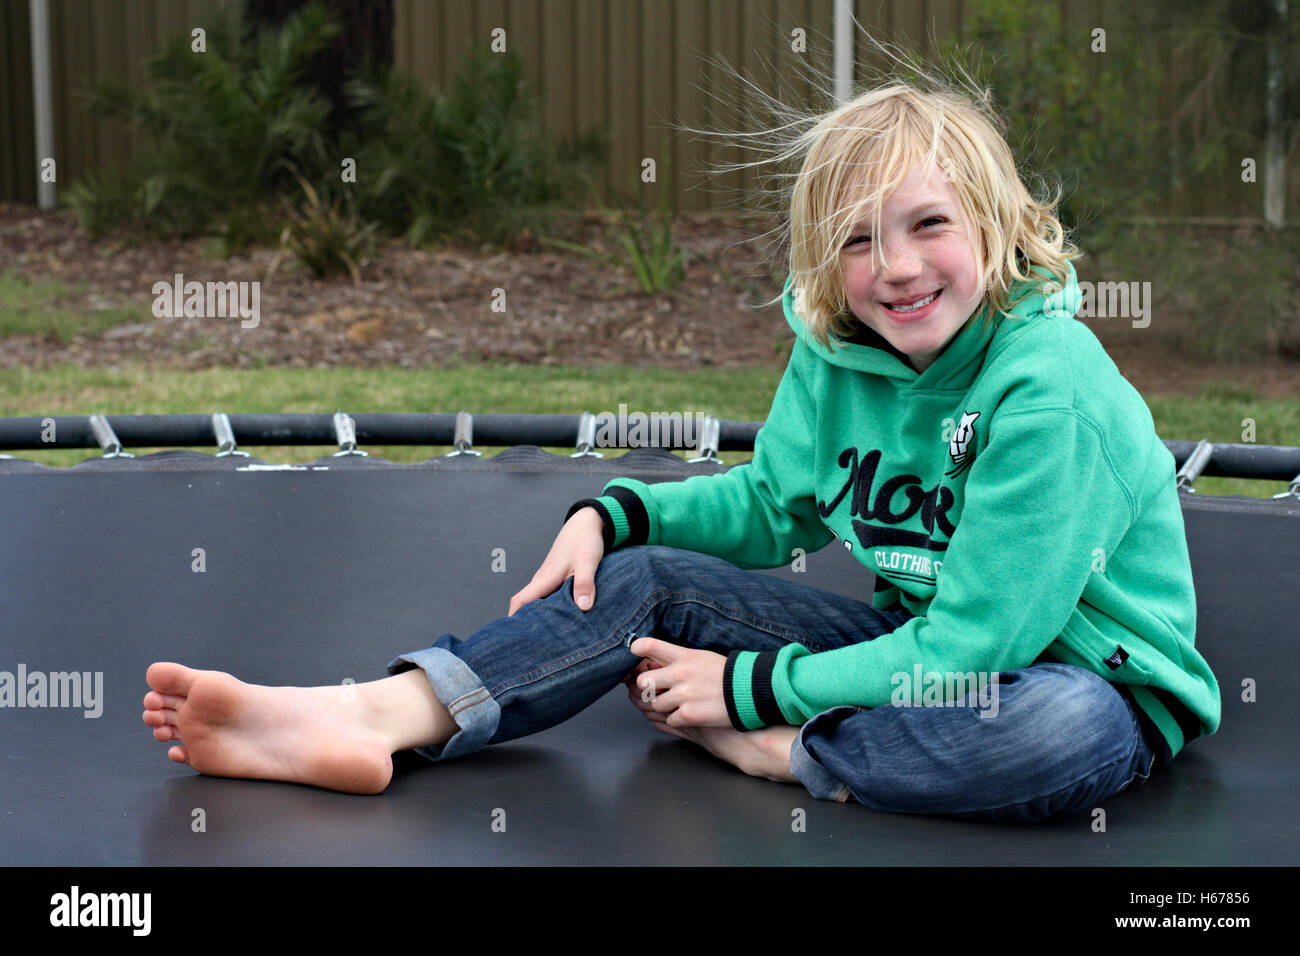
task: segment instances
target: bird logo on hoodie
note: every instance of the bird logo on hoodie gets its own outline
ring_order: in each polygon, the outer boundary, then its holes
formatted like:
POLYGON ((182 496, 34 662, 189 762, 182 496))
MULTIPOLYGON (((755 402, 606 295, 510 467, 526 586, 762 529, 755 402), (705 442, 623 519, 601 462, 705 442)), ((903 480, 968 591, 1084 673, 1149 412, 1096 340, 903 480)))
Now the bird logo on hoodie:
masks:
POLYGON ((964 470, 969 463, 968 458, 968 447, 974 435, 973 423, 982 414, 978 411, 973 413, 963 412, 961 419, 949 442, 948 452, 954 463, 955 468, 947 473, 948 478, 954 476, 964 470))

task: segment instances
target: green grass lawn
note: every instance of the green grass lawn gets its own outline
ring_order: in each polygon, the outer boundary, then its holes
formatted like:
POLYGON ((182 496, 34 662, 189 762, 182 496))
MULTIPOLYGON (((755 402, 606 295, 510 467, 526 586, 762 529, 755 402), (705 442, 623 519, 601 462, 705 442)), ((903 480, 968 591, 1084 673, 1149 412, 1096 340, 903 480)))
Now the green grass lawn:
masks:
MULTIPOLYGON (((176 371, 154 370, 142 365, 115 371, 61 366, 45 371, 13 370, 0 375, 0 417, 58 415, 290 412, 442 412, 560 414, 611 411, 624 402, 629 411, 704 412, 722 419, 763 421, 782 374, 780 369, 705 370, 690 372, 620 367, 552 367, 480 364, 446 369, 355 369, 303 370, 281 369, 176 371)), ((1300 401, 1258 398, 1249 388, 1225 383, 1205 386, 1197 397, 1147 397, 1159 433, 1165 438, 1242 442, 1243 419, 1253 419, 1257 443, 1300 446, 1300 401)), ((1267 497, 1284 489, 1284 483, 1204 478, 1196 484, 1200 493, 1267 497)), ((249 447, 242 449, 275 463, 303 463, 327 455, 332 448, 299 446, 249 447)), ((448 446, 366 446, 368 453, 397 462, 415 462, 452 451, 448 446)), ((67 466, 97 454, 93 449, 14 452, 17 456, 55 466, 67 466)), ((748 461, 751 453, 722 452, 726 464, 748 461)), ((485 457, 499 452, 500 446, 479 446, 485 457)), ((573 447, 547 449, 567 455, 573 447)), ((157 449, 130 449, 139 455, 157 449)))
POLYGON ((67 309, 59 305, 60 300, 72 295, 82 295, 86 288, 83 284, 50 281, 29 283, 9 272, 0 271, 0 340, 13 335, 52 335, 65 344, 80 333, 96 335, 116 326, 152 321, 152 314, 144 308, 67 309))

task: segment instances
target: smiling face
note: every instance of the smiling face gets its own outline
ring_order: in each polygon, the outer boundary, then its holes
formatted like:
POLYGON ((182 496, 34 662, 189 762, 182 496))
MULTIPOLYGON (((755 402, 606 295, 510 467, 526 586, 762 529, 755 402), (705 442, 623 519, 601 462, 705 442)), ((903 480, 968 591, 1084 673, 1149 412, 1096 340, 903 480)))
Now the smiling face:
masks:
POLYGON ((840 254, 849 308, 858 319, 907 356, 915 370, 923 372, 980 306, 984 297, 973 225, 965 222, 957 196, 940 171, 932 163, 927 169, 915 164, 881 209, 881 236, 872 236, 870 216, 855 224, 840 254), (883 252, 886 262, 882 265, 876 252, 883 252))

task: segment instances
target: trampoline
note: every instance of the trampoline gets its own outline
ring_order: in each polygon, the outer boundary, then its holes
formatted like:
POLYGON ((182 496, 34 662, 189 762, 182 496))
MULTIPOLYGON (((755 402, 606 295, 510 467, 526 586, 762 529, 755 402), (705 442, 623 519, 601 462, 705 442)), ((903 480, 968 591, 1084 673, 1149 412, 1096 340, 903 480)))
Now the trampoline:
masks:
MULTIPOLYGON (((490 864, 1289 865, 1298 862, 1300 789, 1300 675, 1283 662, 1296 643, 1300 544, 1300 449, 1168 441, 1176 460, 1198 599, 1197 646, 1217 676, 1224 704, 1220 731, 1195 741, 1144 785, 1106 800, 1107 831, 1099 838, 1088 813, 1021 826, 876 812, 856 803, 817 802, 802 788, 748 777, 691 744, 654 731, 619 686, 583 713, 541 733, 437 766, 412 753, 396 755, 393 783, 378 797, 349 796, 292 784, 206 777, 171 761, 140 720, 146 666, 160 658, 231 672, 246 682, 302 686, 377 679, 394 654, 430 644, 444 631, 465 636, 506 610, 548 552, 568 506, 620 475, 657 483, 723 470, 727 451, 751 449, 760 423, 707 420, 702 445, 689 462, 663 448, 592 449, 592 416, 340 415, 125 416, 53 419, 60 447, 100 448, 101 454, 66 469, 11 457, 0 458, 0 580, 0 671, 103 673, 95 717, 76 707, 6 707, 0 853, 5 863, 35 865, 243 865, 490 864), (1269 478, 1290 489, 1273 500, 1204 496, 1189 489, 1200 474, 1269 478), (240 453, 236 445, 329 445, 310 465, 284 466, 240 453), (454 446, 454 453, 405 466, 363 454, 376 444, 454 446), (474 453, 473 441, 511 447, 489 459, 474 453), (512 838, 502 842, 492 823, 503 810, 512 838), (496 547, 506 548, 505 571, 488 572, 496 547), (198 810, 214 839, 195 839, 198 810), (576 447, 574 456, 547 453, 542 447, 576 447), (172 448, 129 458, 129 448, 172 448), (213 446, 210 454, 177 446, 213 446)), ((797 578, 789 568, 758 571, 857 597, 872 594, 872 576, 840 547, 826 546, 797 578)), ((0 450, 42 449, 48 419, 0 419, 0 450)))

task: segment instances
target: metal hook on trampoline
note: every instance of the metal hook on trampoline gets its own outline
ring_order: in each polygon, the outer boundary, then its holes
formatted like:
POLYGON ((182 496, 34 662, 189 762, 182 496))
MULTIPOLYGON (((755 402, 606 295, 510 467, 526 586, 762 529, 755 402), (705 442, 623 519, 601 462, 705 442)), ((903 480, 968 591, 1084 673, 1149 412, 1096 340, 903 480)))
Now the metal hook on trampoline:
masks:
POLYGON ((584 411, 579 418, 576 451, 568 456, 572 458, 591 457, 603 458, 603 453, 594 451, 597 417, 588 411, 584 411))
POLYGON ((717 453, 720 442, 720 420, 711 415, 705 415, 700 430, 697 446, 703 453, 698 457, 687 459, 687 463, 711 462, 719 466, 724 466, 725 462, 718 457, 717 453))
POLYGON ((1292 497, 1300 499, 1300 472, 1292 480, 1287 490, 1272 496, 1272 500, 1277 500, 1292 497))
POLYGON ((368 456, 368 453, 356 447, 355 422, 350 416, 338 409, 333 417, 333 426, 340 450, 331 457, 352 456, 368 456))
POLYGON ((1198 443, 1176 476, 1176 487, 1191 494, 1195 494, 1193 483, 1201 474, 1212 458, 1214 446, 1208 439, 1202 439, 1198 443))
POLYGON ((95 437, 104 453, 102 458, 135 458, 134 454, 124 452, 120 441, 105 416, 93 413, 89 418, 89 423, 95 437))
POLYGON ((223 457, 234 456, 249 457, 249 453, 237 449, 232 427, 228 415, 220 412, 214 412, 212 416, 212 424, 215 438, 219 449, 215 457, 223 457))
POLYGON ((482 456, 481 452, 472 449, 473 424, 473 418, 471 414, 462 410, 457 413, 454 435, 454 450, 443 457, 454 457, 463 455, 482 456))

